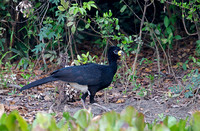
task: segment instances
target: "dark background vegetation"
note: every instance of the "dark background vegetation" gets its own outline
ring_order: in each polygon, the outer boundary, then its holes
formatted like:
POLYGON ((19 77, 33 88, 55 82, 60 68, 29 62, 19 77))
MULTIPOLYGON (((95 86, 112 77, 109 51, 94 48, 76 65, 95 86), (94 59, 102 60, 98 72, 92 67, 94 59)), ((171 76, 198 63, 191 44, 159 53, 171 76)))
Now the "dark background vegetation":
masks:
MULTIPOLYGON (((199 0, 138 0, 98 0, 92 1, 68 0, 26 0, 22 1, 16 0, 3 0, 0 4, 0 88, 8 94, 1 95, 3 103, 6 102, 7 97, 13 96, 17 91, 15 90, 29 81, 50 73, 54 70, 70 65, 75 65, 84 64, 89 62, 106 63, 106 49, 112 45, 116 45, 120 47, 124 50, 125 54, 120 62, 118 71, 113 80, 113 83, 107 91, 109 92, 112 87, 118 87, 118 95, 110 94, 102 101, 106 103, 125 103, 126 106, 132 103, 135 106, 131 100, 145 99, 154 102, 154 98, 158 96, 166 103, 166 107, 173 108, 173 105, 179 105, 181 102, 188 106, 196 100, 199 96, 200 76, 199 72, 200 60, 200 4, 199 0), (120 97, 119 93, 124 95, 127 97, 120 97), (7 89, 11 92, 9 95, 7 89)), ((71 99, 70 95, 64 97, 70 101, 76 101, 71 99)), ((68 94, 74 95, 74 91, 69 91, 68 94)), ((104 95, 100 93, 98 98, 104 95)), ((38 94, 36 90, 34 94, 38 94)), ((111 109, 115 109, 114 105, 111 109)), ((79 99, 79 96, 75 98, 79 99)))

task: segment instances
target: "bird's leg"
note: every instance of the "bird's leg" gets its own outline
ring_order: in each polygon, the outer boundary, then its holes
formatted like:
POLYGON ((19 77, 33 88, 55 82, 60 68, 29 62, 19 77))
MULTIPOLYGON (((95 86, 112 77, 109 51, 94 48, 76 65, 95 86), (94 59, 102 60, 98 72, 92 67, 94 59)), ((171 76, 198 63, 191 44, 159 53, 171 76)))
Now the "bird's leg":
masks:
POLYGON ((87 92, 83 94, 81 98, 81 101, 84 109, 86 109, 85 104, 85 100, 88 95, 88 92, 87 92))
POLYGON ((96 103, 95 99, 94 101, 94 96, 96 95, 92 94, 90 96, 90 103, 96 103))
POLYGON ((96 102, 94 99, 94 97, 96 93, 90 92, 91 93, 90 98, 90 102, 91 104, 99 107, 105 110, 106 111, 112 111, 108 108, 106 108, 106 107, 101 105, 97 103, 96 102))
POLYGON ((84 109, 86 109, 85 104, 85 102, 82 98, 81 101, 84 109))
POLYGON ((95 103, 91 104, 99 107, 103 109, 108 112, 108 111, 112 111, 108 108, 106 108, 106 107, 101 105, 97 103, 95 103))

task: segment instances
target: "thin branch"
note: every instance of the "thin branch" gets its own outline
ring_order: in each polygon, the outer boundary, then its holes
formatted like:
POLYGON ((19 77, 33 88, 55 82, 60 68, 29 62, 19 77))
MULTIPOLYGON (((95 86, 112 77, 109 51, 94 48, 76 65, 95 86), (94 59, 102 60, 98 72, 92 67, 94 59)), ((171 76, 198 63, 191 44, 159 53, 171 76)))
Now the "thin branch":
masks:
MULTIPOLYGON (((182 17, 182 19, 183 25, 185 30, 188 35, 197 35, 198 33, 197 32, 192 34, 189 33, 185 24, 185 22, 184 17, 182 17)), ((182 16, 185 15, 183 13, 183 8, 182 10, 182 16)))
POLYGON ((127 3, 123 0, 123 2, 129 9, 137 18, 138 19, 141 21, 140 17, 131 9, 127 3))
POLYGON ((141 47, 143 43, 141 41, 142 33, 142 29, 144 22, 146 12, 147 6, 147 1, 145 1, 144 9, 142 18, 140 26, 139 40, 139 44, 138 45, 136 54, 133 65, 132 66, 132 74, 130 75, 134 75, 135 73, 136 65, 138 57, 139 51, 140 51, 140 47, 141 47))
POLYGON ((48 2, 45 13, 44 14, 40 23, 40 25, 41 25, 46 14, 49 7, 49 2, 48 2))

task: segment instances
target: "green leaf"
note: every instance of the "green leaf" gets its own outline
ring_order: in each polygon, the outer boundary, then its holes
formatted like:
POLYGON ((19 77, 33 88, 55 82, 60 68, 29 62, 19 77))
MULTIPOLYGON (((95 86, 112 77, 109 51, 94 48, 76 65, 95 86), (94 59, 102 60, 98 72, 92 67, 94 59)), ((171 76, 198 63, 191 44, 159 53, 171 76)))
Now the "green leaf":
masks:
POLYGON ((66 9, 68 9, 69 5, 69 1, 64 2, 66 1, 65 0, 61 0, 61 5, 66 9))
POLYGON ((65 8, 62 6, 58 6, 58 9, 61 11, 65 11, 65 8))
POLYGON ((167 127, 162 123, 163 124, 158 124, 154 126, 153 127, 152 131, 169 131, 171 130, 167 127))
POLYGON ((86 58, 88 57, 84 54, 82 54, 82 57, 86 58))
POLYGON ((124 37, 124 39, 126 42, 127 44, 129 41, 128 37, 124 37))
POLYGON ((85 12, 86 13, 85 9, 83 8, 79 8, 79 11, 83 16, 85 12))
POLYGON ((21 117, 17 111, 12 111, 14 112, 11 112, 8 116, 6 120, 6 124, 10 131, 11 130, 19 130, 20 127, 20 130, 24 131, 28 131, 28 125, 25 120, 21 117), (16 121, 17 119, 18 123, 17 125, 16 121))
POLYGON ((157 29, 155 29, 155 33, 158 35, 160 35, 160 31, 157 29))
POLYGON ((73 22, 68 22, 67 25, 69 28, 72 24, 73 26, 73 22))
POLYGON ((88 4, 87 3, 87 7, 89 11, 91 10, 91 6, 88 4))
POLYGON ((167 16, 165 16, 164 20, 164 24, 166 28, 169 26, 169 22, 170 22, 167 16))
POLYGON ((71 117, 69 112, 64 112, 63 115, 64 118, 68 121, 73 118, 71 117))
POLYGON ((3 131, 9 131, 7 127, 5 126, 7 125, 0 125, 0 130, 3 131))
POLYGON ((92 7, 97 9, 97 6, 95 4, 91 4, 91 8, 92 7))
POLYGON ((86 126, 88 126, 91 119, 91 115, 86 111, 88 110, 83 109, 81 110, 80 110, 74 114, 74 118, 76 119, 77 124, 78 124, 84 129, 88 127, 86 126))
POLYGON ((188 70, 187 69, 186 63, 183 63, 182 67, 184 70, 188 70))
POLYGON ((74 11, 73 12, 75 16, 78 12, 79 8, 74 8, 74 11))
POLYGON ((176 35, 175 38, 176 40, 180 40, 182 37, 180 35, 176 35))
POLYGON ((178 123, 177 122, 177 121, 175 117, 171 116, 169 116, 168 119, 168 125, 166 125, 170 128, 178 123))
POLYGON ((44 57, 48 59, 49 58, 51 57, 51 54, 45 54, 44 57))
POLYGON ((166 30, 168 34, 172 33, 172 31, 170 27, 167 27, 166 30))
POLYGON ((122 120, 126 121, 129 125, 132 125, 132 121, 134 117, 135 118, 138 112, 137 113, 136 109, 131 106, 128 106, 127 108, 122 111, 120 115, 122 120))
POLYGON ((77 55, 77 59, 80 60, 81 60, 81 59, 80 55, 77 55))
POLYGON ((78 7, 71 7, 69 10, 70 14, 76 15, 78 13, 79 9, 78 7))
POLYGON ((168 42, 172 42, 171 41, 173 37, 173 33, 171 32, 168 37, 168 42))
POLYGON ((199 111, 195 112, 192 116, 192 118, 190 122, 192 127, 193 131, 199 131, 200 127, 200 123, 199 125, 200 119, 200 112, 199 111))
POLYGON ((119 114, 113 111, 109 112, 108 112, 104 114, 103 115, 100 121, 99 122, 100 126, 101 124, 100 130, 106 130, 110 131, 114 130, 115 124, 116 126, 116 121, 120 118, 119 114))
POLYGON ((1 117, 0 118, 0 124, 5 124, 7 116, 6 113, 3 113, 1 117))
POLYGON ((34 122, 33 123, 32 127, 33 129, 31 130, 35 130, 39 128, 37 127, 43 128, 41 129, 45 129, 58 130, 56 125, 55 118, 54 120, 50 114, 42 113, 38 113, 34 122))
POLYGON ((145 116, 141 113, 138 113, 136 117, 136 119, 135 123, 138 130, 139 131, 143 131, 145 126, 144 117, 145 116))
POLYGON ((87 30, 90 26, 90 24, 86 24, 85 27, 87 30))
POLYGON ((197 40, 196 43, 199 44, 200 44, 200 40, 197 40))
POLYGON ((89 56, 89 52, 87 52, 86 54, 87 58, 89 56))
POLYGON ((4 48, 5 38, 1 38, 0 43, 0 47, 2 48, 1 51, 4 51, 4 48))
POLYGON ((20 116, 18 112, 15 112, 16 117, 19 123, 20 127, 22 131, 28 131, 28 125, 26 121, 20 116))
POLYGON ((91 5, 94 4, 96 3, 93 1, 90 1, 87 3, 91 5))
POLYGON ((61 5, 64 5, 65 4, 65 0, 61 0, 61 5))
POLYGON ((50 63, 51 62, 54 60, 54 56, 53 55, 50 59, 50 63))
POLYGON ((121 14, 122 13, 126 10, 127 6, 126 5, 122 5, 124 6, 120 9, 121 14))
POLYGON ((169 40, 164 38, 160 40, 164 43, 162 44, 166 44, 168 41, 169 40))
POLYGON ((74 34, 76 30, 76 28, 74 24, 71 29, 71 32, 74 34))
POLYGON ((116 25, 115 29, 118 30, 120 29, 120 26, 118 25, 116 25))

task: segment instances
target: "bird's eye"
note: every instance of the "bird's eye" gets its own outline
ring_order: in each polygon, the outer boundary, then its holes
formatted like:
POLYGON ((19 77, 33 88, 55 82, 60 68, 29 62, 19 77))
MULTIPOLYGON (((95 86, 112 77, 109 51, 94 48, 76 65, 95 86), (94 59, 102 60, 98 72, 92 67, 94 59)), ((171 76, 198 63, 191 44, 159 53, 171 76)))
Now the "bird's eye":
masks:
POLYGON ((113 50, 114 54, 118 55, 118 50, 114 50, 114 52, 113 50))

